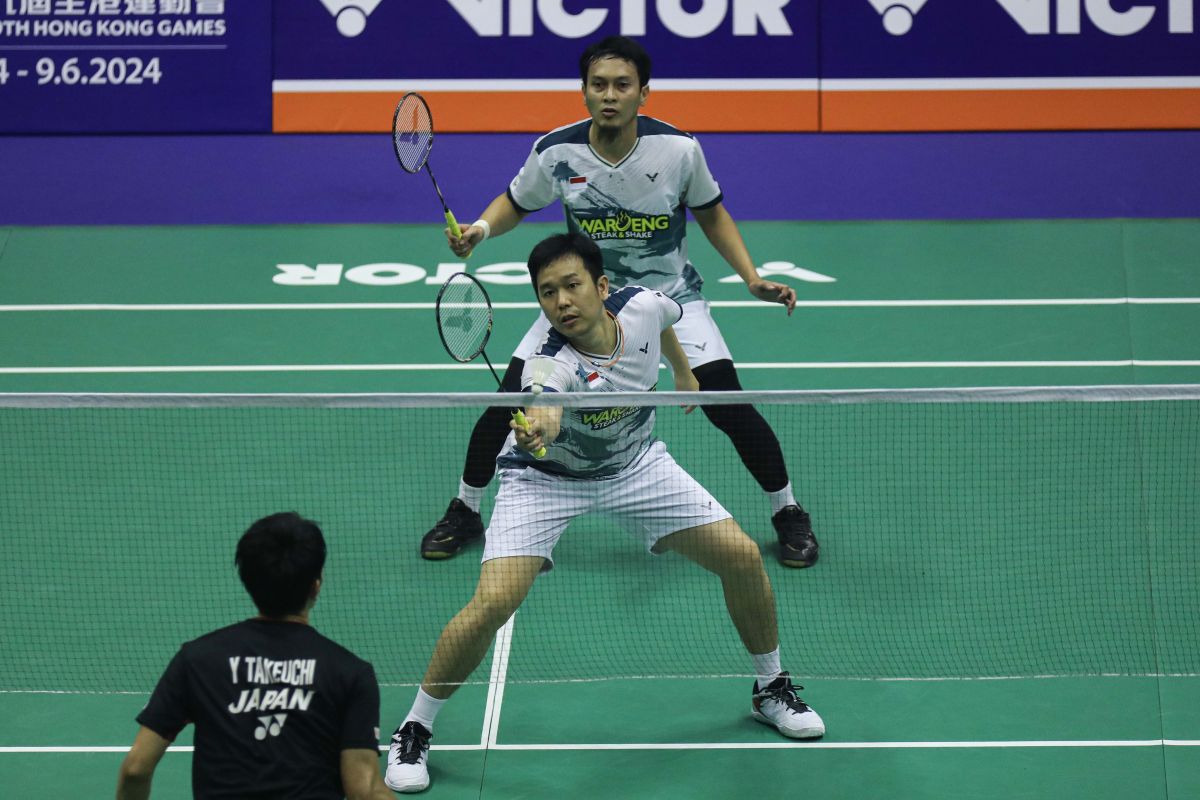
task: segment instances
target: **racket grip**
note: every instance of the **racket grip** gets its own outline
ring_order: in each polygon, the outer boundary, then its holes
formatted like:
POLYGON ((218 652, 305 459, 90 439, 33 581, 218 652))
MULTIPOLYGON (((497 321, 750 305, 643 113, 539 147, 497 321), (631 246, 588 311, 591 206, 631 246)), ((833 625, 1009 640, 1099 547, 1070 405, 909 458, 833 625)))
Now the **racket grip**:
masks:
POLYGON ((452 211, 445 209, 445 220, 452 234, 457 238, 461 238, 461 229, 452 211))
MULTIPOLYGON (((522 411, 519 409, 513 412, 513 417, 519 425, 523 427, 528 433, 529 425, 522 411)), ((543 458, 546 454, 546 449, 544 446, 533 452, 534 458, 543 458)))

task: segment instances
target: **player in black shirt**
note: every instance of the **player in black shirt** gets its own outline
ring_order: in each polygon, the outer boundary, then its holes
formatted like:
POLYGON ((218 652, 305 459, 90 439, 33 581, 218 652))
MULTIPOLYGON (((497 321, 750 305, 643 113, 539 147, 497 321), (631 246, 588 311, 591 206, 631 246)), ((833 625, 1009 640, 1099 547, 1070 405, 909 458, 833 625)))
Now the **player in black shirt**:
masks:
POLYGON ((142 725, 119 773, 117 800, 148 798, 154 770, 171 742, 189 722, 196 724, 192 779, 193 794, 197 800, 214 798, 312 800, 392 800, 383 784, 379 766, 379 689, 372 666, 309 626, 308 615, 320 592, 326 548, 319 526, 291 512, 269 516, 253 524, 238 543, 235 561, 242 581, 260 611, 260 616, 217 630, 183 645, 167 667, 150 700, 136 720, 142 725))

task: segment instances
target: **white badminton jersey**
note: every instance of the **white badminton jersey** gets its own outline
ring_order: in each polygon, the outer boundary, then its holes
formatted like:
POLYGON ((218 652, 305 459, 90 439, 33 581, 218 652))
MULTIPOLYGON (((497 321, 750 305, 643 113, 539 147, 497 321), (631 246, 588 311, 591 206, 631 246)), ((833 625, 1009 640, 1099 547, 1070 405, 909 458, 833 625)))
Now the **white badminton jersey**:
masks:
MULTIPOLYGON (((533 363, 540 357, 554 360, 556 368, 543 385, 546 392, 586 392, 601 395, 612 392, 653 390, 657 384, 661 354, 660 333, 681 319, 681 305, 663 294, 637 286, 628 286, 610 294, 604 304, 608 313, 616 319, 618 340, 613 354, 593 355, 576 350, 562 334, 552 328, 525 364, 521 385, 527 392, 532 384, 533 363)), ((560 433, 541 460, 516 447, 513 433, 497 463, 500 468, 532 468, 571 478, 611 477, 637 460, 653 441, 654 406, 619 406, 604 404, 601 396, 598 405, 588 408, 564 407, 560 433)))
POLYGON ((686 208, 701 209, 712 207, 722 200, 722 191, 710 172, 700 146, 692 136, 658 120, 640 115, 637 119, 637 141, 628 156, 615 166, 600 158, 589 144, 590 119, 559 128, 540 138, 508 190, 509 199, 522 211, 538 211, 558 198, 562 201, 569 229, 587 234, 601 247, 606 272, 615 286, 639 285, 662 292, 681 304, 701 299, 702 278, 688 260, 686 236, 686 208))

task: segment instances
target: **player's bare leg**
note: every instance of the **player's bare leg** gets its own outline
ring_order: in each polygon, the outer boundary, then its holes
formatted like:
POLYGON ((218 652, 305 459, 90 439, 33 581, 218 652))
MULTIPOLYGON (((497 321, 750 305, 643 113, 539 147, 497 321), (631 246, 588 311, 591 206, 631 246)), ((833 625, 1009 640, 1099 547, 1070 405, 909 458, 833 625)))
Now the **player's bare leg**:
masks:
POLYGON ((770 652, 779 646, 774 595, 758 547, 732 518, 717 522, 676 532, 660 540, 656 549, 676 552, 718 576, 721 580, 728 612, 747 650, 752 654, 770 652))
POLYGON ((394 791, 406 793, 423 791, 429 784, 427 758, 432 731, 432 721, 443 702, 450 697, 480 664, 497 631, 512 615, 524 600, 544 561, 541 557, 517 557, 496 558, 483 563, 475 594, 471 600, 444 628, 439 638, 413 708, 404 723, 394 732, 389 750, 385 782, 394 791), (420 708, 427 716, 421 717, 420 708))
POLYGON ((816 738, 825 734, 824 724, 818 714, 799 698, 787 672, 778 669, 778 634, 774 595, 757 546, 732 519, 680 531, 661 539, 656 548, 660 551, 675 551, 721 578, 728 612, 744 644, 756 663, 773 660, 775 668, 768 673, 772 679, 755 683, 752 698, 752 716, 792 738, 816 738))
POLYGON ((497 631, 517 609, 528 593, 544 562, 542 557, 516 556, 489 560, 483 563, 475 594, 465 607, 445 626, 439 638, 422 683, 423 690, 437 699, 447 699, 467 678, 481 662, 497 631))

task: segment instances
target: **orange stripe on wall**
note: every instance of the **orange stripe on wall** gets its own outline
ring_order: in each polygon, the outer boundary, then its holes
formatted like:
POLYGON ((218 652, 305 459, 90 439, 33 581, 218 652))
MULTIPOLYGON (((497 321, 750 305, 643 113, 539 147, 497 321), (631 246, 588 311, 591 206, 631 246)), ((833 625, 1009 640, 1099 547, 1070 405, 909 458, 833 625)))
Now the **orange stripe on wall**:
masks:
POLYGON ((828 91, 821 94, 823 131, 941 131, 970 130, 1105 129, 1163 129, 1200 127, 1200 89, 1038 89, 1030 90, 828 91))
MULTIPOLYGON (((816 131, 818 124, 818 94, 814 91, 750 91, 652 92, 643 113, 661 118, 684 130, 697 132, 752 131, 816 131)), ((541 133, 588 116, 580 93, 547 91, 543 92, 423 92, 433 112, 436 129, 441 132, 520 132, 541 133)), ((402 93, 380 92, 307 92, 273 94, 274 132, 389 132, 395 105, 402 93)))

